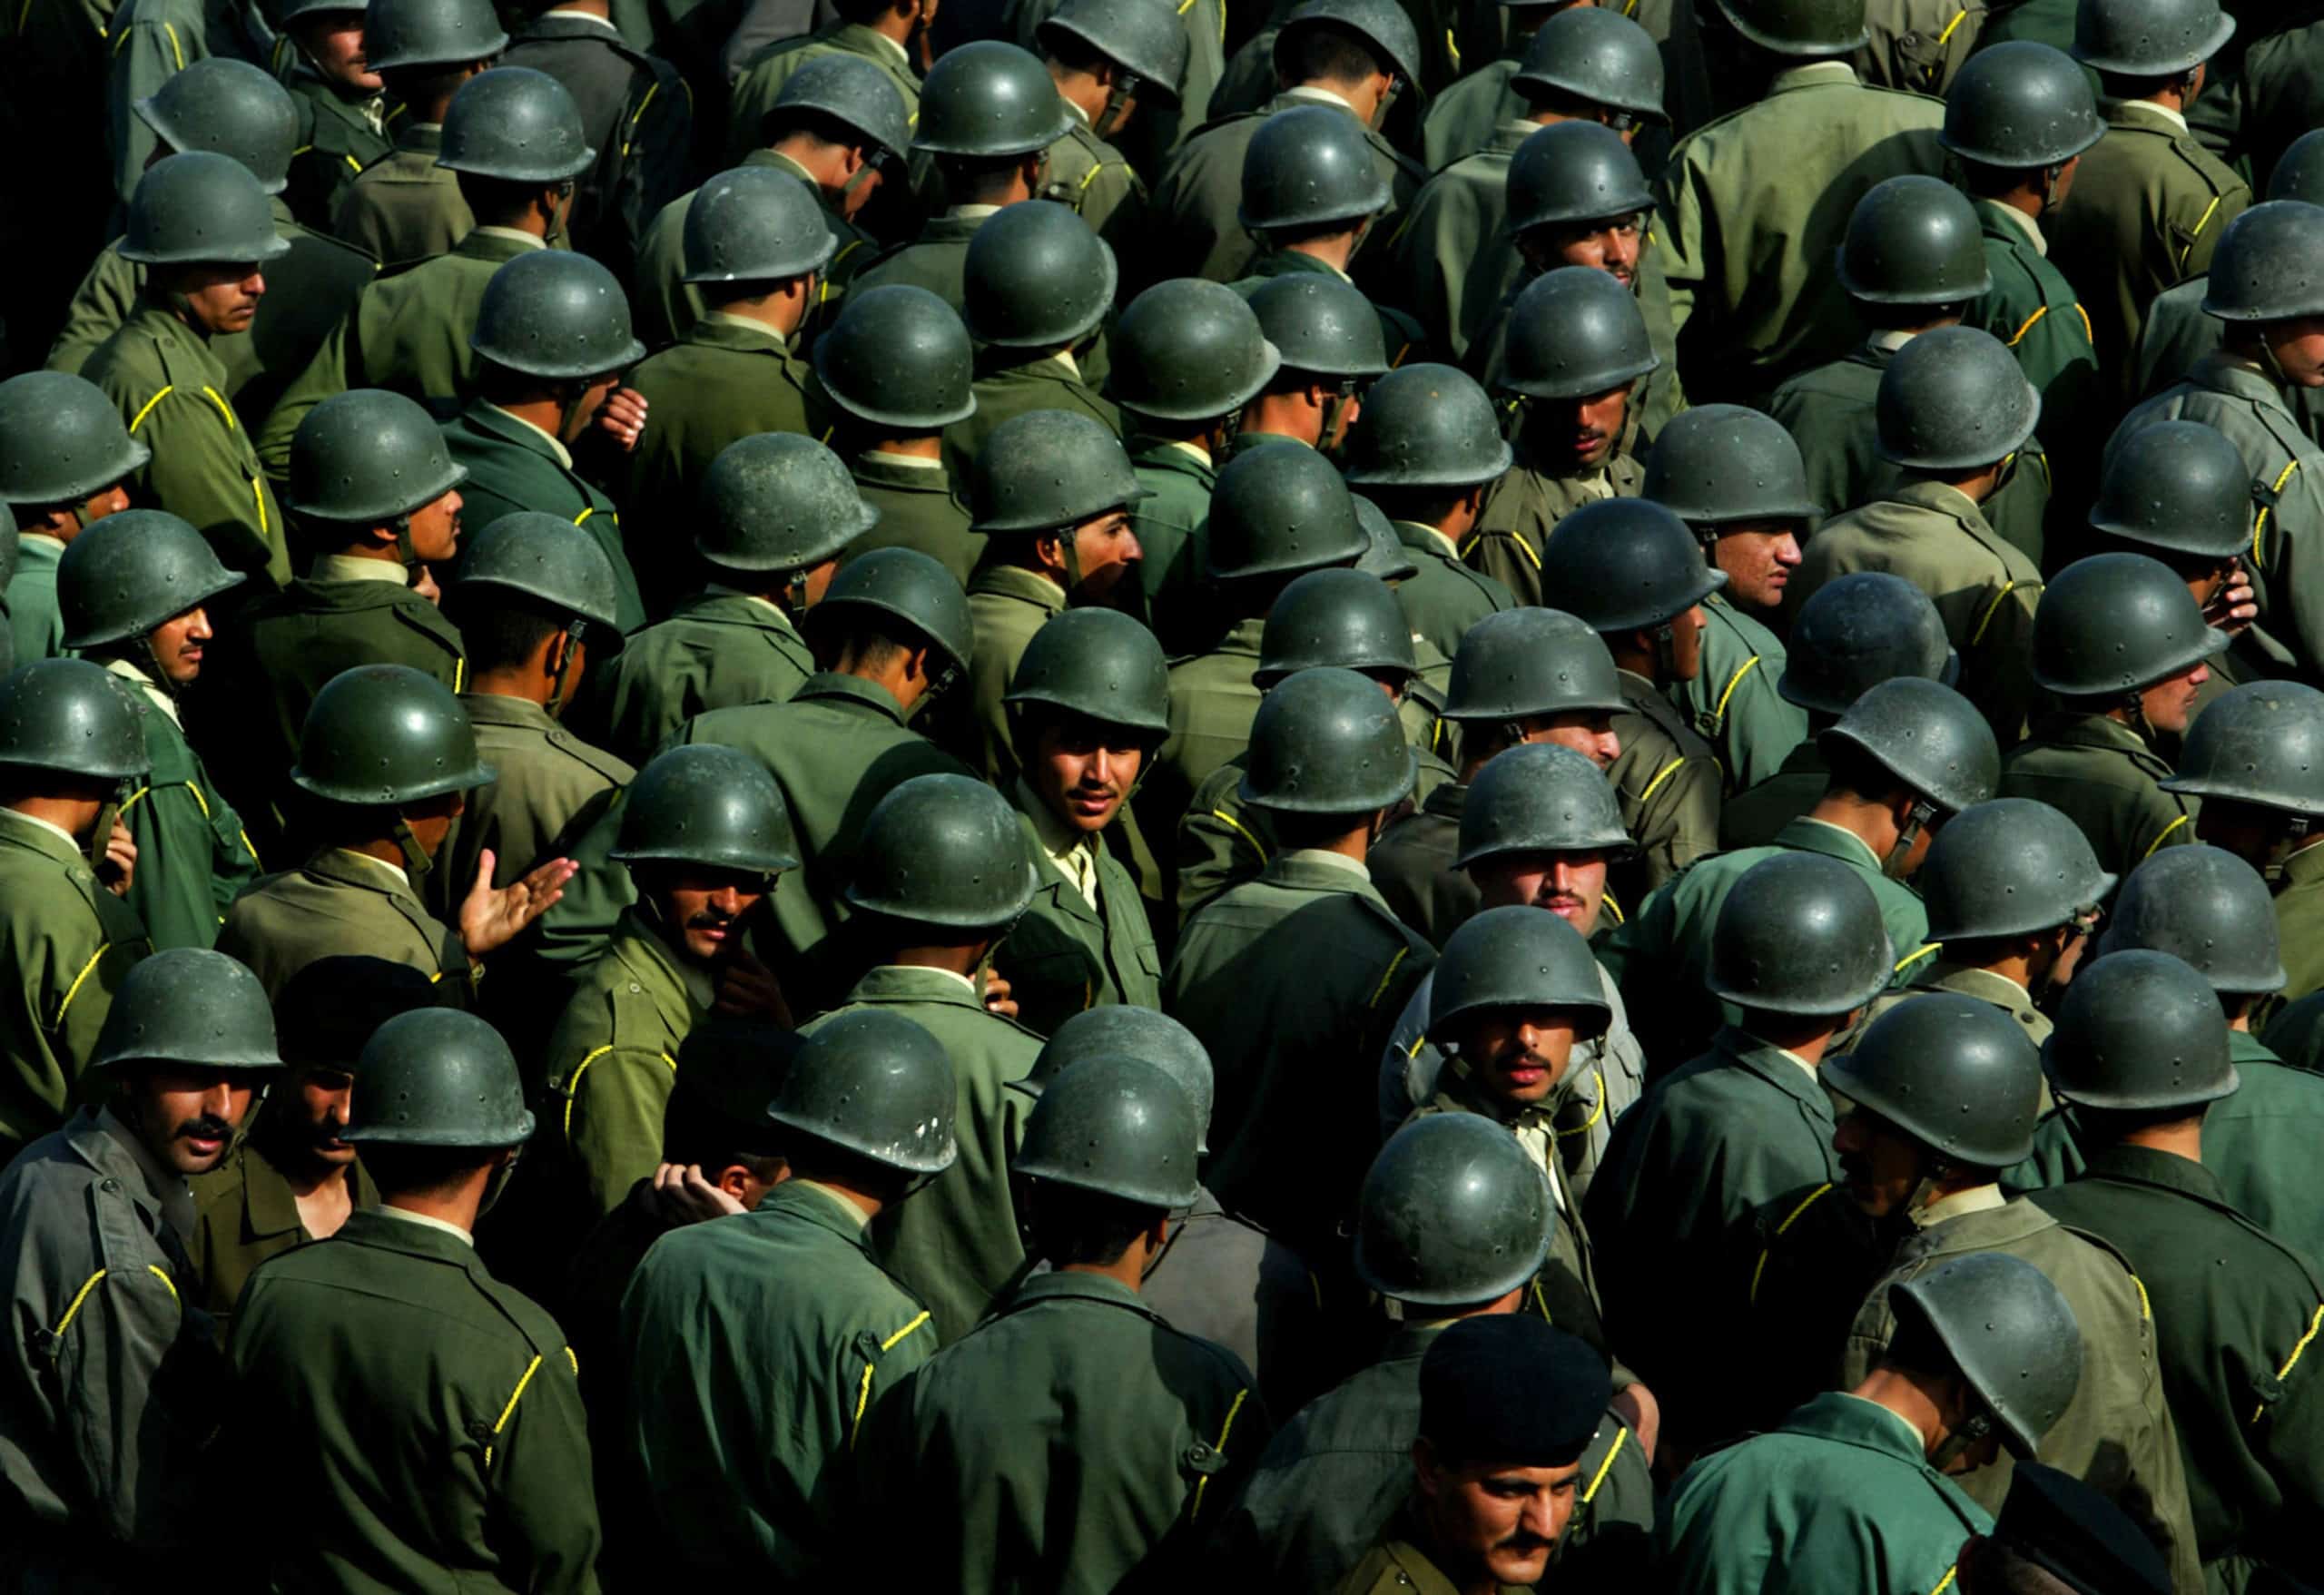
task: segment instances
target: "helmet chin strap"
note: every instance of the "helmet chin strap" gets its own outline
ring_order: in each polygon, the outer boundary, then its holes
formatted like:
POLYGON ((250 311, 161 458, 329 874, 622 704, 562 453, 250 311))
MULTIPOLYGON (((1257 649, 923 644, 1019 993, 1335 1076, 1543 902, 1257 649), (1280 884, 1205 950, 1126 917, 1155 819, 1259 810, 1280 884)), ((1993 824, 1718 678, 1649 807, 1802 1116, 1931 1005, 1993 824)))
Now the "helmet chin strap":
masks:
POLYGON ((433 858, 421 845, 416 832, 399 809, 395 819, 394 838, 403 857, 406 871, 415 888, 433 869, 433 858))
POLYGON ((1092 130, 1098 138, 1110 139, 1120 132, 1128 113, 1128 103, 1143 85, 1143 81, 1138 74, 1125 69, 1117 69, 1107 87, 1107 95, 1099 114, 1092 123, 1092 130))
POLYGON ((1966 1418, 1958 1428, 1952 1430, 1935 1453, 1929 1459, 1929 1465, 1941 1472, 1973 1446, 1980 1442, 1994 1432, 1994 1421, 1988 1413, 1980 1412, 1966 1418))
POLYGON ((1890 879, 1902 879, 1903 864, 1922 832, 1936 816, 1936 807, 1926 799, 1915 796, 1899 832, 1897 839, 1882 861, 1882 874, 1890 879))
POLYGON ((1391 72, 1387 89, 1381 96, 1366 125, 1369 130, 1377 132, 1384 127, 1391 111, 1403 87, 1402 78, 1391 72))
POLYGON ((405 572, 406 587, 418 587, 422 577, 422 563, 418 556, 411 531, 411 516, 407 513, 395 517, 392 522, 398 559, 405 572))
POLYGON ((2277 889, 2289 859, 2308 837, 2313 822, 2308 815, 2284 814, 2280 833, 2272 842, 2261 874, 2272 891, 2277 889))
POLYGON ((569 679, 571 667, 576 651, 582 642, 589 623, 577 615, 569 618, 561 635, 563 643, 551 679, 550 694, 544 705, 545 711, 554 718, 566 705, 573 684, 569 679))

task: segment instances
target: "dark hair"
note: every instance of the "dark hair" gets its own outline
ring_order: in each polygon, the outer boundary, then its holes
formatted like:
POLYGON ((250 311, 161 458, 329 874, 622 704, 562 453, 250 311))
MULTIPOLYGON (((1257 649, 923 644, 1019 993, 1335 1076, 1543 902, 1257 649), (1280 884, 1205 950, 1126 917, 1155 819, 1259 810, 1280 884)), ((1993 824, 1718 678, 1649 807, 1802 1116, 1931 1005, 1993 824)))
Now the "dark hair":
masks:
POLYGON ((1165 1211, 1071 1187, 1053 1186, 1032 1181, 1028 1190, 1026 1226, 1034 1254, 1059 1268, 1076 1265, 1109 1265, 1119 1261, 1137 1239, 1165 1215, 1165 1211))
POLYGON ((359 1159, 384 1196, 443 1195, 492 1163, 500 1154, 499 1148, 448 1147, 388 1143, 365 1143, 359 1147, 359 1159))
POLYGON ((566 615, 497 585, 480 588, 456 587, 445 596, 442 608, 460 634, 470 678, 489 672, 519 666, 528 660, 544 641, 562 631, 567 623, 566 615))
POLYGON ((1288 39, 1279 37, 1275 46, 1284 81, 1293 84, 1319 81, 1357 84, 1375 74, 1397 70, 1364 34, 1335 22, 1323 21, 1302 25, 1288 39))
POLYGON ((455 172, 458 187, 478 225, 506 225, 527 215, 537 195, 546 190, 567 186, 559 182, 507 180, 465 171, 455 172))
POLYGON ((938 156, 937 162, 947 201, 954 205, 999 202, 995 196, 1005 194, 1018 170, 1028 162, 1037 158, 1037 152, 1024 154, 999 157, 938 156))
POLYGON ((1363 489, 1389 520, 1434 526, 1446 517, 1474 488, 1453 488, 1438 486, 1392 486, 1370 485, 1363 489))

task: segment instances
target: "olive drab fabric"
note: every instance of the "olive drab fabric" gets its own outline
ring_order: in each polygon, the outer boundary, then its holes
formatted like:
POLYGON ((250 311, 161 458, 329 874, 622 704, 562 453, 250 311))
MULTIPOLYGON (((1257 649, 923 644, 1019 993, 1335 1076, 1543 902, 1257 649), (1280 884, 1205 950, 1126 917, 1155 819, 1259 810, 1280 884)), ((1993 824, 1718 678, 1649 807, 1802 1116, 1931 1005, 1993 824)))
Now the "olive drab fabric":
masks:
MULTIPOLYGON (((216 1167, 192 1183, 196 1216, 186 1245, 204 1290, 204 1305, 223 1337, 231 1328, 234 1306, 261 1263, 317 1239, 305 1229, 290 1179, 259 1147, 247 1139, 216 1167)), ((378 1206, 379 1191, 359 1161, 347 1170, 346 1188, 352 1209, 378 1206)), ((260 1109, 255 1101, 250 1112, 254 1118, 260 1109)))
POLYGON ((473 984, 469 963, 458 935, 428 914, 401 867, 342 849, 325 847, 299 868, 262 877, 241 894, 228 911, 216 947, 249 966, 276 996, 302 968, 321 959, 348 955, 380 959, 411 967, 465 1002, 473 984))
POLYGON ((572 521, 604 551, 614 566, 620 601, 616 621, 625 634, 642 627, 646 617, 637 579, 624 544, 616 503, 607 493, 576 470, 574 458, 565 443, 497 406, 478 399, 443 426, 444 437, 452 458, 470 473, 461 487, 466 519, 481 527, 507 514, 527 510, 551 513, 572 521))
POLYGON ((496 771, 497 780, 472 792, 428 882, 430 906, 441 916, 457 917, 457 902, 475 879, 484 850, 495 853, 492 884, 504 888, 542 863, 569 852, 636 773, 629 763, 581 740, 536 703, 514 696, 470 693, 460 697, 476 734, 478 754, 496 771))
POLYGON ((1009 981, 1021 1022, 1039 1034, 1050 1034, 1070 1014, 1109 1002, 1155 1008, 1159 1002, 1163 964, 1133 874, 1118 861, 1101 838, 1081 837, 1075 843, 1088 854, 1084 867, 1095 875, 1094 903, 1058 863, 1035 799, 1020 786, 1014 799, 1021 812, 1039 876, 1032 907, 1016 922, 995 962, 1009 981))
POLYGON ((814 673, 813 658, 788 614, 773 601, 718 585, 681 601, 668 617, 638 632, 596 680, 594 701, 578 708, 611 752, 633 763, 643 763, 687 721, 715 709, 788 700, 814 673))
POLYGON ((1529 468, 1521 436, 1517 464, 1491 489, 1475 526, 1462 544, 1461 555, 1466 565, 1502 585, 1525 606, 1555 606, 1542 589, 1541 552, 1556 523, 1578 507, 1608 498, 1636 497, 1643 483, 1643 468, 1620 442, 1601 466, 1571 475, 1552 475, 1529 468))
POLYGON ((1786 758, 1808 737, 1807 712, 1782 697, 1775 689, 1787 662, 1785 644, 1767 624, 1717 592, 1705 598, 1700 665, 1695 677, 1671 684, 1669 695, 1695 732, 1709 743, 1718 765, 1723 791, 1730 795, 1775 776, 1786 758))
POLYGON ((2069 814, 2085 832, 2104 870, 2124 876, 2162 846, 2192 843, 2198 799, 2162 791, 2156 783, 2172 771, 2139 730, 2102 714, 2061 712, 2037 717, 2027 739, 2005 755, 2001 792, 2003 796, 2038 799, 2069 814))
POLYGON ((1690 864, 1717 852, 1722 772, 1712 746, 1687 723, 1682 711, 1644 677, 1624 670, 1620 673, 1623 697, 1630 707, 1610 723, 1621 749, 1607 773, 1620 798, 1624 824, 1638 850, 1636 858, 1616 868, 1620 901, 1638 904, 1690 864))
POLYGON ((145 926, 154 947, 211 947, 233 900, 260 872, 261 861, 236 811, 220 792, 181 725, 176 702, 136 666, 121 661, 111 667, 144 699, 142 724, 152 770, 121 809, 138 850, 138 865, 125 901, 145 926))
POLYGON ((337 201, 330 223, 335 235, 380 261, 384 271, 407 269, 447 252, 476 227, 475 218, 460 192, 454 171, 437 164, 443 134, 442 125, 405 122, 390 152, 357 176, 337 201))

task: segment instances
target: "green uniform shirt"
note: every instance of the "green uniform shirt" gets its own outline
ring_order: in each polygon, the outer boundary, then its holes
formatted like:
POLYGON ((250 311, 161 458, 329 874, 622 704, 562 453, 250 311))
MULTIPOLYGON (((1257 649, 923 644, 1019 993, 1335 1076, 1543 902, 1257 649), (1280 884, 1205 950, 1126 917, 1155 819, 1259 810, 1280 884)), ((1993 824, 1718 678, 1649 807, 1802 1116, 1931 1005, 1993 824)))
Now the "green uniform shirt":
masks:
POLYGON ((1515 595, 1496 578, 1462 564, 1452 543, 1433 528, 1408 522, 1394 522, 1398 540, 1418 567, 1416 574, 1394 585, 1394 592, 1417 640, 1423 639, 1448 661, 1457 655, 1460 642, 1472 625, 1491 615, 1518 606, 1515 595))
MULTIPOLYGON (((653 215, 637 247, 632 301, 635 334, 652 350, 681 340, 705 311, 699 288, 684 281, 683 228, 695 192, 690 192, 672 200, 653 215)), ((822 202, 823 222, 837 241, 837 251, 820 276, 814 301, 801 330, 828 325, 854 271, 878 251, 872 238, 841 214, 832 197, 798 163, 772 149, 755 148, 734 163, 738 166, 773 168, 803 182, 822 202)))
POLYGON ((1605 773, 1615 790, 1623 823, 1639 851, 1633 859, 1616 864, 1610 873, 1610 889, 1619 903, 1636 904, 1690 863, 1717 851, 1722 773, 1710 745, 1692 730, 1655 684, 1628 671, 1620 672, 1622 694, 1630 708, 1610 721, 1621 750, 1605 773))
POLYGON ((119 811, 138 850, 127 903, 144 925, 155 948, 212 948, 228 906, 260 872, 260 862, 236 812, 219 793, 177 722, 173 704, 143 675, 131 678, 143 699, 142 723, 151 772, 119 811))
POLYGON ((1264 616, 1241 618, 1206 652, 1172 663, 1169 673, 1169 734, 1150 763, 1137 802, 1141 829, 1153 837, 1174 835, 1196 791, 1214 772, 1241 753, 1247 744, 1261 694, 1249 679, 1257 667, 1264 616))
MULTIPOLYGON (((241 1294, 260 1264, 314 1240, 304 1227, 290 1181, 256 1140, 245 1140, 217 1167, 192 1182, 196 1218, 187 1244, 202 1291, 202 1305, 215 1322, 222 1343, 241 1294)), ((377 1207, 380 1197, 360 1161, 350 1165, 343 1175, 350 1202, 357 1210, 377 1207)), ((251 1112, 253 1119, 261 1110, 254 1101, 251 1112)))
POLYGON ((1026 567, 989 558, 971 577, 967 598, 973 628, 968 684, 974 724, 974 747, 960 749, 965 759, 980 767, 986 779, 1005 789, 1018 767, 1004 699, 1023 651, 1048 620, 1066 608, 1066 595, 1052 580, 1026 567))
POLYGON ((1460 551, 1464 563, 1499 582, 1525 606, 1542 606, 1546 602, 1541 578, 1541 553, 1557 522, 1581 506, 1609 498, 1637 496, 1643 484, 1643 468, 1619 445, 1601 466, 1574 476, 1556 476, 1529 468, 1521 447, 1517 463, 1488 490, 1481 514, 1460 551))
POLYGON ((1720 848, 1728 850, 1766 845, 1790 822, 1806 814, 1825 793, 1830 775, 1813 735, 1795 747, 1772 775, 1752 786, 1728 795, 1721 804, 1718 826, 1720 848))
POLYGON ((903 100, 908 125, 916 125, 920 106, 920 81, 908 64, 904 48, 869 27, 849 22, 798 38, 778 40, 752 57, 733 78, 726 148, 728 163, 743 162, 750 152, 763 146, 763 123, 791 75, 810 62, 826 54, 845 54, 869 60, 887 74, 903 100))
POLYGON ((1466 872, 1452 868, 1467 784, 1452 781, 1437 787, 1420 806, 1393 822, 1374 842, 1364 860, 1377 889, 1395 917, 1441 950, 1447 938, 1480 909, 1480 892, 1466 872))
POLYGON ((1084 838, 1097 878, 1097 901, 1093 906, 1051 856, 1030 807, 1039 801, 1019 780, 1010 783, 1009 796, 1019 807, 1039 877, 1034 898, 995 955, 995 967, 1008 979, 1024 1026, 1046 1036, 1073 1014, 1101 1004, 1158 1008, 1163 965, 1135 880, 1097 835, 1084 838))
MULTIPOLYGON (((2039 432, 2052 458, 2073 482, 2088 479, 2104 438, 2097 432, 2111 407, 2102 396, 2093 330, 2069 281, 2043 253, 2047 239, 2033 218, 1992 200, 1974 200, 1992 290, 1971 302, 1964 324, 1988 331, 2012 348, 2026 378, 2043 399, 2039 432)), ((2071 497, 2077 504, 2090 495, 2078 488, 2071 497)))
POLYGON ((236 0, 128 0, 112 8, 103 25, 109 64, 104 112, 106 146, 112 151, 114 188, 124 207, 161 140, 133 110, 135 103, 156 93, 170 77, 197 61, 217 55, 266 68, 276 36, 261 7, 236 0))
MULTIPOLYGON (((940 459, 922 459, 881 451, 867 451, 854 455, 848 465, 859 493, 880 517, 876 525, 850 543, 841 556, 841 566, 872 549, 891 546, 909 547, 938 559, 965 588, 985 549, 986 535, 970 530, 970 517, 954 487, 955 478, 940 459)), ((1141 545, 1146 540, 1141 521, 1139 532, 1141 545)))
POLYGON ((1206 450, 1196 450, 1167 440, 1133 436, 1129 441, 1130 457, 1139 485, 1152 495, 1130 507, 1141 555, 1137 571, 1150 622, 1168 651, 1188 645, 1198 632, 1207 554, 1206 523, 1218 466, 1206 450))
POLYGON ((1991 7, 1987 0, 1874 0, 1866 6, 1870 40, 1851 57, 1857 71, 1868 84, 1942 97, 1978 43, 1981 26, 1991 7))
POLYGON ((393 151, 359 173, 340 197, 330 223, 333 233, 379 261, 382 271, 393 272, 449 251, 477 223, 459 189, 455 172, 436 164, 443 133, 440 124, 408 123, 399 132, 393 151))
POLYGON ((613 565, 616 586, 615 623, 625 634, 638 630, 646 621, 637 578, 627 556, 614 501, 575 470, 571 456, 555 438, 494 405, 478 399, 442 427, 452 459, 468 468, 469 479, 460 487, 466 523, 481 528, 505 515, 523 510, 550 513, 573 521, 596 543, 613 565))
POLYGON ((788 615, 773 604, 743 593, 721 588, 699 593, 679 604, 669 617, 635 634, 596 681, 587 712, 603 744, 631 763, 643 765, 684 722, 714 709, 788 700, 815 671, 812 656, 788 615))
POLYGON ((2284 1002, 2295 1001, 2324 987, 2324 849, 2311 846, 2296 852, 2285 861, 2274 899, 2280 946, 2289 979, 2280 997, 2284 1002))
POLYGON ((6 584, 7 613, 14 650, 12 667, 64 655, 63 624, 56 594, 56 573, 65 545, 47 535, 26 533, 18 536, 15 570, 6 584))
POLYGON ((241 893, 229 910, 216 948, 248 965, 276 999, 300 970, 324 958, 349 957, 381 960, 416 969, 436 984, 449 983, 461 1006, 466 1006, 471 981, 465 949, 457 932, 429 916, 401 869, 340 849, 324 847, 300 869, 263 877, 241 893))
MULTIPOLYGON (((1538 128, 1520 108, 1516 120, 1502 119, 1490 126, 1486 140, 1432 164, 1437 173, 1422 188, 1394 233, 1385 241, 1385 271, 1399 302, 1433 330, 1456 360, 1466 360, 1486 325, 1530 273, 1512 241, 1504 234, 1507 176, 1513 152, 1538 128)), ((1441 102, 1431 113, 1428 127, 1435 130, 1450 102, 1441 102)), ((1464 80, 1454 92, 1484 84, 1491 69, 1464 80)))
POLYGON ((479 757, 496 771, 496 781, 467 793, 465 807, 428 874, 426 897, 438 916, 455 921, 486 849, 496 854, 490 883, 497 889, 507 887, 538 865, 567 853, 635 774, 631 764, 585 742, 529 700, 493 694, 461 694, 475 734, 479 757))
POLYGON ((897 282, 922 288, 942 299, 958 312, 963 308, 965 258, 969 242, 990 212, 980 209, 976 215, 949 212, 930 219, 913 241, 892 249, 866 262, 850 286, 857 291, 897 282))
POLYGON ((979 352, 973 386, 974 414, 944 429, 945 463, 953 476, 964 482, 972 482, 987 440, 1002 422, 1035 410, 1064 411, 1094 420, 1118 438, 1123 425, 1119 409, 1089 388, 1069 355, 1037 354, 1028 359, 1022 350, 986 348, 979 352))
POLYGON ((299 114, 298 143, 292 156, 283 198, 302 225, 327 231, 340 198, 360 172, 390 153, 394 143, 373 118, 385 107, 385 94, 353 102, 323 80, 300 57, 283 79, 299 114))
POLYGON ((2004 760, 1998 796, 2038 799, 2064 812, 2085 833, 2102 869, 2123 879, 2162 846, 2193 842, 2197 799, 2162 791, 2156 783, 2171 773, 2171 767, 2139 733, 2119 721, 2102 714, 2060 711, 2037 718, 2029 739, 2011 751, 2004 760))
POLYGON ((1145 183, 1121 152, 1094 133, 1078 106, 1068 105, 1069 125, 1065 135, 1048 147, 1048 181, 1038 197, 1067 205, 1079 214, 1093 231, 1103 233, 1114 226, 1134 231, 1141 222, 1137 215, 1148 200, 1145 183))
POLYGON ((1669 695, 1711 747, 1718 762, 1725 793, 1739 792, 1774 775, 1786 757, 1809 735, 1807 711, 1781 697, 1776 689, 1788 658, 1784 644, 1765 624, 1716 593, 1702 603, 1707 624, 1700 636, 1700 667, 1695 679, 1669 684, 1669 695))

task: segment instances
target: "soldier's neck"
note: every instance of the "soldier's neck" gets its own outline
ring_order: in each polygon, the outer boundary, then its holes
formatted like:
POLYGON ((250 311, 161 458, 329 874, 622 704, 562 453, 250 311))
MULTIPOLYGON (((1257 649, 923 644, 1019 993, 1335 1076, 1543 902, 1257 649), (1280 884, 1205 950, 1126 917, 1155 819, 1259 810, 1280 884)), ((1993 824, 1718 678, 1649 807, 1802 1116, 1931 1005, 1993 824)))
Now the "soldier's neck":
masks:
POLYGON ((1088 73, 1064 68, 1051 61, 1049 70, 1060 98, 1079 113, 1083 124, 1094 130, 1108 103, 1108 88, 1088 73))
POLYGON ((2198 1164, 2201 1164, 2201 1139, 2202 1117, 2199 1115, 2193 1117, 2158 1124, 2139 1125, 2127 1130, 2119 1137, 2119 1144, 2174 1155, 2198 1164))
POLYGON ((1134 1294, 1140 1291, 1150 1261, 1167 1238, 1167 1218, 1131 1242, 1119 1257, 1110 1264, 1079 1263, 1063 1265, 1057 1272, 1094 1275, 1111 1279, 1134 1294))
POLYGON ((468 694, 504 696, 546 707, 553 695, 553 682, 542 670, 528 663, 521 665, 481 671, 471 676, 464 690, 468 694))
POLYGON ((927 435, 898 438, 883 438, 872 442, 864 452, 941 461, 943 455, 943 439, 941 434, 932 433, 927 435))
POLYGON ((1884 1363, 1848 1393, 1886 1409, 1913 1428, 1922 1439, 1924 1457, 1934 1453, 1947 1437, 1945 1404, 1940 1397, 1937 1381, 1884 1363))
POLYGON ((1827 793, 1810 808, 1807 816, 1854 835, 1870 850, 1876 859, 1885 860, 1896 845, 1901 833, 1894 814, 1886 806, 1846 793, 1827 793))
POLYGON ((561 3, 551 8, 553 13, 560 12, 584 15, 610 22, 611 13, 609 0, 561 0, 561 3))
POLYGON ((1283 246, 1285 252, 1304 255, 1319 261, 1342 276, 1345 276, 1347 265, 1361 234, 1361 230, 1352 230, 1345 232, 1303 240, 1283 246))

